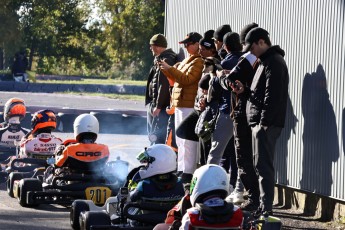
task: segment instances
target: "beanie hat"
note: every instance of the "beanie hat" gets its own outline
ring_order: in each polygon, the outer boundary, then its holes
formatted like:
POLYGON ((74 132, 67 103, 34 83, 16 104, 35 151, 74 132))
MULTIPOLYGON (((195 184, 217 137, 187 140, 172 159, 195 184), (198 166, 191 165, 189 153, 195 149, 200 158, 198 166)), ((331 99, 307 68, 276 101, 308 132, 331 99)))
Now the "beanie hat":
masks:
POLYGON ((213 35, 213 38, 218 41, 223 42, 223 38, 226 33, 228 32, 232 32, 230 25, 226 24, 227 25, 223 25, 217 28, 213 35))
POLYGON ((216 49, 214 42, 212 38, 214 33, 214 30, 209 30, 204 33, 204 37, 199 41, 199 44, 207 49, 216 49))
POLYGON ((212 30, 209 30, 205 32, 203 37, 205 38, 209 38, 212 39, 213 37, 213 35, 215 31, 211 29, 212 30))
POLYGON ((160 34, 157 34, 153 36, 150 40, 150 45, 155 45, 160 47, 167 48, 167 41, 164 35, 160 34))
POLYGON ((240 42, 241 44, 245 43, 245 38, 248 32, 252 29, 258 27, 258 24, 257 24, 253 22, 253 23, 248 24, 245 26, 244 27, 241 31, 240 34, 240 42))
POLYGON ((210 74, 206 74, 199 80, 198 87, 202 89, 207 90, 209 89, 209 84, 211 77, 211 75, 210 74))
POLYGON ((240 43, 240 37, 238 33, 234 32, 229 32, 224 35, 223 42, 228 49, 232 52, 237 52, 242 50, 242 45, 240 43))

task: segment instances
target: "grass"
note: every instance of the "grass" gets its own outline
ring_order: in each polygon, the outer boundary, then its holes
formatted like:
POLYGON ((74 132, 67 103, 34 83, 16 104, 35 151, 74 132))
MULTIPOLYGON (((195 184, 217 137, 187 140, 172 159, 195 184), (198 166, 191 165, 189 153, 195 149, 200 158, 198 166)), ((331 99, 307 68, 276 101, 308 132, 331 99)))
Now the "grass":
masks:
POLYGON ((85 95, 90 96, 98 96, 105 97, 113 99, 129 100, 138 101, 143 101, 145 100, 145 96, 144 95, 140 95, 122 94, 115 94, 97 93, 92 93, 86 92, 88 93, 74 92, 67 91, 62 94, 78 95, 82 95, 81 96, 85 95))
POLYGON ((70 80, 38 80, 35 82, 40 83, 44 83, 63 84, 95 84, 114 85, 133 85, 144 86, 146 85, 146 81, 142 81, 124 80, 119 80, 111 79, 103 78, 105 79, 98 78, 100 79, 90 79, 74 80, 76 81, 70 80))

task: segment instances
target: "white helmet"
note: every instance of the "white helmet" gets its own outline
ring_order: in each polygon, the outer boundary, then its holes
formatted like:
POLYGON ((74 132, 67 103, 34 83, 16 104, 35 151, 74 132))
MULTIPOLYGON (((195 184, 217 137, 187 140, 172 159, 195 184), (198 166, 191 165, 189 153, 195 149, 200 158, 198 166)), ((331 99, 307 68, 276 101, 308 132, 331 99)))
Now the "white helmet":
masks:
POLYGON ((95 135, 95 139, 96 139, 99 132, 99 124, 98 120, 94 115, 88 114, 80 114, 75 120, 73 125, 74 131, 74 136, 76 140, 78 140, 80 136, 80 134, 86 133, 90 133, 95 135))
POLYGON ((143 151, 138 154, 137 159, 142 163, 146 163, 147 165, 146 167, 139 170, 139 174, 141 179, 143 179, 154 176, 160 174, 164 174, 175 171, 177 167, 176 154, 172 149, 172 148, 167 145, 163 144, 156 144, 147 148, 143 151))
POLYGON ((194 172, 190 188, 190 195, 191 193, 190 199, 192 206, 195 206, 195 203, 200 202, 202 202, 197 199, 203 197, 204 194, 215 191, 223 198, 227 197, 229 190, 229 178, 225 170, 221 167, 217 165, 213 164, 208 164, 199 168, 194 172))

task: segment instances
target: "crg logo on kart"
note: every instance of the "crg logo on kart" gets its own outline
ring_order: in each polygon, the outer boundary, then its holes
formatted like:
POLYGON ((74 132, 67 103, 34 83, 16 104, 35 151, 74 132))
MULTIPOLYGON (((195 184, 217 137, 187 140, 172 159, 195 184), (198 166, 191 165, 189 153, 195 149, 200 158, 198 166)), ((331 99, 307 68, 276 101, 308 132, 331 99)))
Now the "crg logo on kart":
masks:
POLYGON ((100 152, 76 152, 76 156, 85 156, 85 157, 89 156, 91 157, 96 156, 100 156, 103 154, 100 152))

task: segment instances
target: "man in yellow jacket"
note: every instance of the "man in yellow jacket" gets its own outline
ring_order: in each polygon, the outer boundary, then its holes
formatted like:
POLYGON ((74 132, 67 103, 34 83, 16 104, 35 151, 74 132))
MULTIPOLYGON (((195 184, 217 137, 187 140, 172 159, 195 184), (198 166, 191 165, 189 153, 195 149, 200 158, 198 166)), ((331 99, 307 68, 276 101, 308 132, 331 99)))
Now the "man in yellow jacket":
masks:
MULTIPOLYGON (((188 55, 183 61, 173 66, 171 66, 163 60, 160 62, 160 66, 165 76, 174 81, 174 85, 172 95, 172 104, 175 108, 175 128, 177 128, 185 117, 192 112, 200 78, 201 78, 203 66, 203 60, 199 53, 199 42, 202 37, 198 32, 192 32, 187 34, 186 38, 178 43, 185 45, 188 55)), ((198 142, 177 137, 176 136, 176 141, 178 148, 178 172, 182 174, 182 179, 183 183, 190 183, 193 174, 196 168, 199 157, 197 151, 198 142)))

